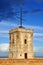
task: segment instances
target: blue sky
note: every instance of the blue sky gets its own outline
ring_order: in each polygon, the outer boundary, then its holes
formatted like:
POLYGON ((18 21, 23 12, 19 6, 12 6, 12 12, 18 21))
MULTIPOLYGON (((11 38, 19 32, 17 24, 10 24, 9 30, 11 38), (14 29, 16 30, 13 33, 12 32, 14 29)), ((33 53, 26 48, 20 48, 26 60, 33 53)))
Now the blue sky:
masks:
POLYGON ((19 26, 20 24, 20 18, 19 20, 20 15, 19 17, 20 13, 19 14, 20 10, 20 7, 18 6, 22 3, 21 2, 23 3, 22 10, 23 11, 27 11, 27 13, 22 12, 23 14, 22 15, 23 21, 22 19, 23 24, 22 24, 25 28, 29 29, 33 29, 34 30, 33 39, 33 48, 35 56, 39 57, 43 57, 43 0, 23 0, 25 1, 21 0, 15 0, 17 1, 13 0, 0 0, 0 57, 4 57, 2 56, 6 57, 5 56, 7 57, 8 56, 9 46, 9 41, 10 43, 9 38, 9 33, 8 35, 10 29, 11 30, 13 28, 15 28, 19 26), (40 9, 40 11, 36 12, 31 12, 37 9, 40 9), (19 13, 14 13, 17 12, 19 13), (3 5, 2 6, 2 4, 3 4, 3 5))

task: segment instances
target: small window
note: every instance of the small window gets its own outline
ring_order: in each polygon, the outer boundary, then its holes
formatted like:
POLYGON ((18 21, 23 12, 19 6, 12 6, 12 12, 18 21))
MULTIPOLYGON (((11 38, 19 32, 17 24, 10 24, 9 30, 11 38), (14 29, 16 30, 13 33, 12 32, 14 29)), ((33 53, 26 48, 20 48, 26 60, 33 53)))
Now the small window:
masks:
POLYGON ((22 56, 22 54, 19 55, 22 56))
POLYGON ((24 41, 25 45, 27 42, 26 38, 24 41))

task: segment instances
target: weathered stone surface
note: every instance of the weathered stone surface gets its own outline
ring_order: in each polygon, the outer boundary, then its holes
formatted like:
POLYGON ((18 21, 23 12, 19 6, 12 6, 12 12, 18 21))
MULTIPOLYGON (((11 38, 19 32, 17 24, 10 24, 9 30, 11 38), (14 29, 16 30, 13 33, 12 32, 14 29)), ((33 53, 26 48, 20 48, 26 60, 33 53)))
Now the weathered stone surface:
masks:
POLYGON ((11 30, 10 33, 10 47, 9 54, 9 58, 18 59, 25 59, 25 53, 27 53, 27 59, 32 58, 34 58, 33 47, 32 43, 33 39, 33 30, 28 29, 30 30, 27 29, 19 28, 15 28, 11 30))

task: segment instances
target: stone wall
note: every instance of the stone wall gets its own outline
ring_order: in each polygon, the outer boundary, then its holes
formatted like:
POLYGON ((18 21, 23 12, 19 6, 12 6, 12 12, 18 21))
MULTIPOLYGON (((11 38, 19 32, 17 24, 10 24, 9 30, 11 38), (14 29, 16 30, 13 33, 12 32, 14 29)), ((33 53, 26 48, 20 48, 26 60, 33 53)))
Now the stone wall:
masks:
POLYGON ((14 29, 10 31, 10 40, 9 53, 9 57, 7 58, 13 59, 11 58, 16 59, 23 59, 28 58, 26 59, 33 58, 34 58, 33 45, 33 30, 31 30, 20 28, 14 28, 14 29))
POLYGON ((39 58, 41 59, 37 58, 39 59, 28 59, 26 60, 27 59, 22 60, 24 59, 20 60, 22 59, 17 60, 13 59, 2 58, 2 60, 0 57, 0 65, 43 65, 43 59, 39 58))

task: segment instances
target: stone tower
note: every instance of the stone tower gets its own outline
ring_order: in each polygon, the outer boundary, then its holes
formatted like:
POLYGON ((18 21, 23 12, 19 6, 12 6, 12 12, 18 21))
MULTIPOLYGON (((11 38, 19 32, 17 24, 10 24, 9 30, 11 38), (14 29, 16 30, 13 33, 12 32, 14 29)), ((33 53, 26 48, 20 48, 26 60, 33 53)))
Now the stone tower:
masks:
POLYGON ((33 30, 22 28, 15 28, 11 30, 10 33, 10 44, 9 48, 10 46, 9 51, 9 58, 14 59, 25 59, 34 58, 33 47, 32 40, 33 42, 33 30))

